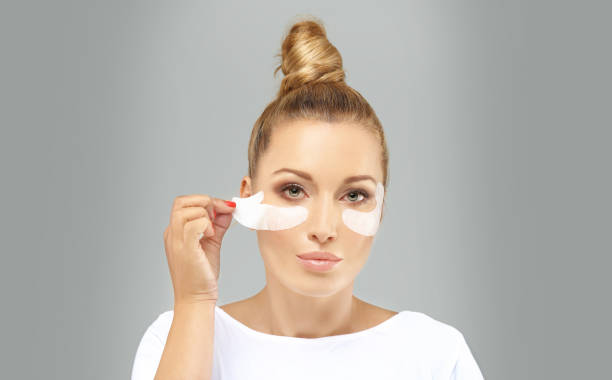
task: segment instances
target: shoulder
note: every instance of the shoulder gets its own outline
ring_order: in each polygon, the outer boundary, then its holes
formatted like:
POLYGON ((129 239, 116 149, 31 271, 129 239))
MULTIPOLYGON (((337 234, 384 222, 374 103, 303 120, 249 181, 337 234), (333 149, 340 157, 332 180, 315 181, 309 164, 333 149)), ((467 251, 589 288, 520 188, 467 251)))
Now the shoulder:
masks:
POLYGON ((401 313, 408 319, 422 332, 427 335, 428 338, 431 338, 449 343, 456 343, 462 338, 462 334, 460 330, 454 326, 450 324, 437 319, 423 312, 406 310, 401 313))
POLYGON ((155 338, 159 339, 164 346, 173 320, 173 310, 168 310, 159 314, 148 327, 144 335, 149 335, 155 338))
POLYGON ((419 352, 419 354, 430 358, 437 357, 446 357, 453 356, 453 352, 458 345, 462 338, 462 333, 455 327, 451 325, 422 312, 404 309, 397 312, 367 305, 367 307, 370 318, 393 318, 393 323, 388 324, 388 329, 392 330, 393 341, 402 349, 411 352, 419 352))
POLYGON ((408 310, 404 310, 399 313, 400 320, 398 333, 404 338, 410 342, 415 344, 432 357, 442 357, 451 358, 456 356, 459 347, 464 339, 462 332, 457 328, 450 324, 437 319, 423 312, 408 310))
POLYGON ((370 324, 377 324, 373 321, 393 318, 394 322, 387 325, 392 337, 390 342, 397 350, 399 355, 418 359, 429 366, 434 379, 470 379, 479 380, 483 377, 462 333, 456 326, 435 318, 423 312, 410 310, 402 310, 397 312, 366 303, 362 303, 360 307, 362 312, 363 318, 368 319, 370 324))
POLYGON ((455 326, 432 317, 422 312, 406 310, 401 313, 407 322, 409 337, 414 337, 417 345, 422 348, 427 360, 430 364, 434 378, 470 379, 481 380, 483 376, 462 332, 455 326))
POLYGON ((421 347, 425 344, 431 345, 434 350, 445 348, 452 347, 458 344, 462 338, 462 333, 452 325, 436 319, 427 314, 418 311, 406 310, 396 311, 384 308, 361 300, 357 300, 357 307, 359 311, 361 321, 360 324, 365 328, 379 324, 391 318, 395 319, 397 323, 393 324, 396 333, 402 338, 409 342, 418 343, 421 347))
POLYGON ((152 379, 160 361, 172 321, 173 317, 173 310, 160 313, 147 328, 143 335, 137 348, 132 367, 131 379, 152 379))

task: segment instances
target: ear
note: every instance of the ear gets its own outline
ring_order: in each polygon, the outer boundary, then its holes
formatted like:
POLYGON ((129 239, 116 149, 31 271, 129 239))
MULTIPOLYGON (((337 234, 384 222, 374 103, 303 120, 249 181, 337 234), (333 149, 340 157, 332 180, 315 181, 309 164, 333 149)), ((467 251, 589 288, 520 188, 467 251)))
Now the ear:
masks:
POLYGON ((252 181, 250 176, 244 176, 241 182, 240 189, 240 198, 244 198, 248 197, 252 195, 252 181))
MULTIPOLYGON (((240 181, 240 198, 247 198, 253 195, 253 191, 251 177, 247 176, 242 177, 242 181, 240 181)), ((256 230, 253 228, 249 228, 249 230, 254 231, 256 230)))
MULTIPOLYGON (((252 194, 253 196, 252 180, 250 176, 244 176, 241 182, 240 189, 240 196, 241 198, 245 198, 250 197, 252 194)), ((257 231, 255 229, 251 228, 249 228, 249 230, 253 231, 257 231)))

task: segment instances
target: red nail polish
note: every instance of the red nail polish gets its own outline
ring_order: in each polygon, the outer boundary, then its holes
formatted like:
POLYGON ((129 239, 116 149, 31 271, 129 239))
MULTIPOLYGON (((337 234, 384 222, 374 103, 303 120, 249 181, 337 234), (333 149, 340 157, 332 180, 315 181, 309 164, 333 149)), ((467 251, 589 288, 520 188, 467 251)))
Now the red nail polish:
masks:
POLYGON ((214 215, 213 218, 213 219, 216 218, 216 210, 213 210, 214 215))
POLYGON ((227 201, 226 199, 225 203, 229 206, 232 207, 236 207, 236 203, 232 201, 227 201))

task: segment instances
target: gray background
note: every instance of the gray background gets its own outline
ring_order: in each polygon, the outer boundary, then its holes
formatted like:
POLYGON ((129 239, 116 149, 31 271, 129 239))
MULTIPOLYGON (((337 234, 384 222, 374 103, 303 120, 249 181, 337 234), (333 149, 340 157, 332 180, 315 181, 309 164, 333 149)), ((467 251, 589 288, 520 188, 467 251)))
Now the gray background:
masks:
MULTIPOLYGON (((162 312, 172 308, 172 287, 163 246, 163 233, 174 197, 198 192, 227 199, 238 195, 239 183, 247 168, 247 146, 252 124, 277 91, 282 75, 272 76, 283 33, 296 15, 311 14, 323 19, 330 39, 343 56, 348 83, 369 99, 384 125, 390 148, 390 183, 385 218, 363 272, 357 277, 355 295, 391 310, 419 310, 462 331, 486 379, 568 379, 605 377, 610 353, 610 257, 610 66, 610 6, 589 1, 420 1, 364 3, 349 1, 269 2, 125 1, 3 1, 0 10, 0 55, 2 251, 1 374, 3 378, 110 379, 128 378, 138 343, 147 326, 162 312)), ((264 272, 254 232, 235 224, 223 240, 220 305, 250 296, 264 286, 264 272)))

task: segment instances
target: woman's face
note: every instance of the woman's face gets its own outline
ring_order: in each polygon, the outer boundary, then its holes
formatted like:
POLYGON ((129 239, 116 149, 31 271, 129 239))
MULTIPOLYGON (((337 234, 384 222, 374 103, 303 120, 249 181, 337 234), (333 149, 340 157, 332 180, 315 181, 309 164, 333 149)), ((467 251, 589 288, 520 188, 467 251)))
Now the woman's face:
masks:
POLYGON ((329 123, 311 120, 299 120, 277 126, 273 131, 267 151, 260 157, 255 180, 256 189, 248 176, 242 180, 241 197, 248 197, 263 189, 264 194, 263 203, 283 207, 302 206, 308 209, 308 217, 303 223, 286 230, 257 230, 259 248, 263 258, 267 276, 273 276, 285 286, 300 294, 319 297, 331 295, 351 284, 366 262, 370 251, 374 236, 366 236, 356 233, 345 225, 342 218, 343 209, 351 209, 363 212, 370 212, 376 208, 375 192, 377 182, 383 182, 380 144, 376 136, 359 125, 343 123, 329 123), (309 270, 302 265, 296 255, 312 251, 327 251, 343 259, 331 269, 324 272, 309 270), (353 176, 371 176, 373 180, 363 179, 345 183, 345 178, 353 176), (302 173, 303 177, 291 171, 302 173))

